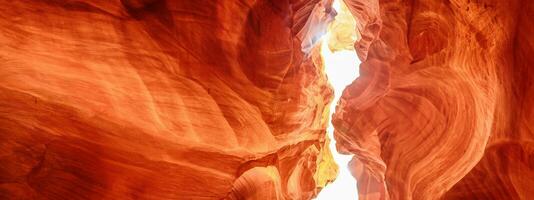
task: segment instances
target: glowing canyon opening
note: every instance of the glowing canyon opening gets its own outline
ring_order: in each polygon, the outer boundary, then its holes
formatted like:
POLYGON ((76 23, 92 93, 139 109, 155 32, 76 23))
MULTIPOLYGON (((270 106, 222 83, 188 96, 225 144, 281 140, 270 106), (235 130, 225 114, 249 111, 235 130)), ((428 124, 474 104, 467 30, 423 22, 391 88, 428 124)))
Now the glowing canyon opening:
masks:
POLYGON ((529 199, 534 197, 534 41, 534 0, 343 0, 344 4, 330 0, 181 0, 17 0, 0 2, 0 199, 194 199, 300 200, 347 199, 377 200, 400 199, 529 199))
MULTIPOLYGON (((359 73, 358 69, 360 61, 355 52, 353 45, 358 38, 356 31, 356 23, 345 4, 341 1, 333 1, 333 7, 337 13, 335 19, 328 28, 327 34, 323 36, 321 45, 321 54, 323 58, 325 72, 334 91, 334 97, 329 109, 330 110, 329 117, 333 114, 338 101, 345 87, 351 83, 357 78, 359 73)), ((350 173, 348 166, 349 161, 352 159, 352 155, 343 155, 337 152, 335 140, 331 140, 329 147, 333 155, 334 160, 339 167, 339 171, 335 180, 324 188, 318 195, 317 200, 327 200, 331 199, 342 200, 350 200, 357 199, 357 191, 356 182, 350 173)), ((334 139, 334 128, 330 122, 327 131, 329 138, 334 139)))

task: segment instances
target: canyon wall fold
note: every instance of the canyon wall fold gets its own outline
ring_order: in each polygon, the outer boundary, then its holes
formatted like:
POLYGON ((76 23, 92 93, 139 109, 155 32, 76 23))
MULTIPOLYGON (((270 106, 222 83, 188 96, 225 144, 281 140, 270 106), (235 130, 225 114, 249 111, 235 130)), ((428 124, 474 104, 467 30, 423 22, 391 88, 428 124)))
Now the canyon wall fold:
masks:
POLYGON ((355 155, 349 167, 358 181, 359 199, 528 199, 534 197, 534 79, 534 1, 528 0, 501 1, 497 0, 402 1, 370 0, 344 0, 357 20, 357 28, 362 38, 354 44, 361 61, 359 78, 345 89, 333 118, 337 147, 340 152, 355 155))
POLYGON ((327 104, 332 100, 332 92, 327 83, 318 49, 312 47, 309 54, 302 53, 303 46, 313 44, 322 30, 315 30, 309 19, 315 16, 313 23, 319 24, 331 19, 330 2, 292 0, 270 1, 235 1, 93 0, 18 0, 0 2, 0 199, 309 199, 336 176, 337 167, 332 160, 325 132, 328 116, 327 104))

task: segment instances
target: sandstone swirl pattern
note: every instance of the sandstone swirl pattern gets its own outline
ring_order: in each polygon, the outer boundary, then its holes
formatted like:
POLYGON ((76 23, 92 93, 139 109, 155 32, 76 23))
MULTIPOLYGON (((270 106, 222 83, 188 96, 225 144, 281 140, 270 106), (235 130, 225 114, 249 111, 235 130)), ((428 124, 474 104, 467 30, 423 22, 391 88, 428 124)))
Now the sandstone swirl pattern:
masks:
POLYGON ((304 28, 313 9, 319 1, 236 1, 92 0, 18 0, 0 2, 0 199, 301 199, 309 199, 335 177, 337 168, 332 160, 325 137, 327 106, 332 96, 317 53, 307 57, 301 51, 301 43, 297 36, 304 28))
POLYGON ((467 0, 433 1, 416 0, 412 1, 344 0, 358 21, 358 26, 362 39, 354 45, 362 61, 360 77, 344 91, 333 119, 338 150, 355 155, 350 165, 353 175, 358 179, 360 199, 527 199, 534 197, 534 68, 534 2, 530 0, 499 1, 495 0, 471 1, 467 0))

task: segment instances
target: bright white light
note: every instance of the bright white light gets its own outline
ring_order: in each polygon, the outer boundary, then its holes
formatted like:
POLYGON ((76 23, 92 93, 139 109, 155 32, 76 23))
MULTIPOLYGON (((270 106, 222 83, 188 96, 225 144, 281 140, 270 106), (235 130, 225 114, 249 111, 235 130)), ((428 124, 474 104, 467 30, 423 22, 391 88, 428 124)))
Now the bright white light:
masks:
MULTIPOLYGON (((322 50, 322 54, 324 58, 325 66, 325 70, 329 80, 334 90, 335 96, 330 108, 330 116, 335 111, 335 107, 339 99, 344 88, 360 75, 358 70, 360 62, 355 52, 356 51, 343 50, 332 53, 328 47, 328 40, 329 34, 327 34, 323 37, 322 50)), ((333 140, 333 127, 330 122, 328 129, 327 129, 329 137, 332 138, 330 145, 334 159, 339 166, 339 173, 337 179, 332 183, 326 186, 319 194, 315 200, 351 200, 358 199, 358 193, 355 179, 350 173, 347 166, 352 156, 339 154, 335 149, 335 141, 333 140)))

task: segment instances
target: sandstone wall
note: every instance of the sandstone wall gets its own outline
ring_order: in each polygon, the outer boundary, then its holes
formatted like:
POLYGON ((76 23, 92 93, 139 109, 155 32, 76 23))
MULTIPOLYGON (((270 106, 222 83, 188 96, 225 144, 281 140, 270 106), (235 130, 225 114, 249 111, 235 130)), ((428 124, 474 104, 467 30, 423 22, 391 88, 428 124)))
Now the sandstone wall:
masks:
POLYGON ((315 32, 304 29, 314 7, 325 14, 326 5, 315 1, 286 0, 276 1, 237 1, 92 0, 0 1, 0 199, 302 199, 309 199, 335 177, 337 166, 333 163, 325 137, 327 106, 333 96, 322 69, 322 63, 317 54, 304 55, 300 39, 309 37, 315 32))
POLYGON ((534 86, 534 15, 534 2, 530 0, 501 1, 497 0, 442 0, 432 1, 420 0, 410 1, 344 0, 358 21, 358 30, 363 38, 354 45, 362 61, 359 78, 345 90, 337 107, 333 122, 336 129, 335 135, 338 151, 355 155, 350 165, 353 175, 358 179, 359 199, 528 199, 534 197, 534 86))

